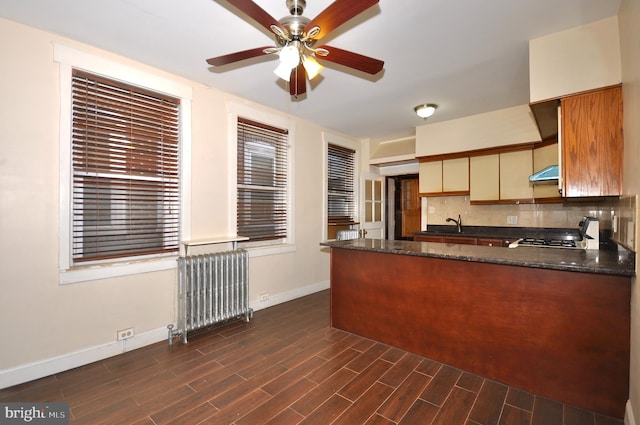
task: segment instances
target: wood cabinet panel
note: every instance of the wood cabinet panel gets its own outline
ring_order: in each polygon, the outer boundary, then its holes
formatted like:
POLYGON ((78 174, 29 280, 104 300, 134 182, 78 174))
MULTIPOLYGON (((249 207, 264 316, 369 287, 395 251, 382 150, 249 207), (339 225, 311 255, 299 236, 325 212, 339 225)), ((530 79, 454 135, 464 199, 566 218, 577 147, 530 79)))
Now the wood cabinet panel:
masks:
POLYGON ((499 247, 505 247, 509 245, 510 241, 497 238, 479 238, 463 236, 448 235, 444 236, 428 235, 414 235, 414 241, 427 242, 450 243, 456 244, 477 245, 499 247))
POLYGON ((472 245, 476 245, 476 238, 459 236, 445 236, 441 239, 443 243, 455 244, 472 245))
POLYGON ((413 233, 420 231, 421 208, 418 190, 419 183, 418 179, 403 179, 401 182, 401 212, 402 222, 401 229, 403 237, 412 237, 413 233))
POLYGON ((627 277, 562 271, 331 248, 331 326, 378 341, 553 399, 612 416, 622 417, 628 396, 631 279, 627 277))
POLYGON ((444 237, 440 236, 419 235, 415 235, 414 237, 414 241, 425 242, 433 242, 442 243, 444 237))
POLYGON ((470 157, 470 201, 475 202, 481 202, 492 203, 499 200, 499 154, 489 155, 470 157))
POLYGON ((501 239, 489 238, 477 238, 476 245, 484 246, 501 247, 508 246, 508 243, 505 243, 505 241, 501 239))
POLYGON ((622 163, 623 147, 622 122, 622 96, 620 86, 563 98, 561 102, 561 129, 560 134, 562 150, 563 196, 568 197, 603 196, 616 196, 621 194, 622 186, 622 163))

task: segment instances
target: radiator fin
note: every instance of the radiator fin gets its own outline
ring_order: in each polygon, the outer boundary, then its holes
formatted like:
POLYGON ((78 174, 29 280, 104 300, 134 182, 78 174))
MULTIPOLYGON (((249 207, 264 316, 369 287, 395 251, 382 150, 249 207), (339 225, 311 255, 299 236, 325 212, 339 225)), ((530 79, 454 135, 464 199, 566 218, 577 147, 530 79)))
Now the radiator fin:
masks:
POLYGON ((244 317, 246 321, 250 320, 253 314, 253 310, 249 308, 248 279, 248 251, 241 249, 231 251, 182 257, 178 258, 178 318, 177 329, 170 332, 170 343, 172 339, 172 333, 182 335, 183 342, 187 343, 187 332, 200 329, 231 319, 244 317))

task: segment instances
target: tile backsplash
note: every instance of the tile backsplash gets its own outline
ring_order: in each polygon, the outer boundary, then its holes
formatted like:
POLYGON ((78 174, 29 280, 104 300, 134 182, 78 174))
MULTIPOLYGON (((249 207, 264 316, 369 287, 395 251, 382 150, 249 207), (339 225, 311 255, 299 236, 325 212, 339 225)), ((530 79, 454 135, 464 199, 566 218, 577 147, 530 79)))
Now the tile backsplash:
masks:
POLYGON ((635 246, 636 196, 630 196, 613 199, 608 198, 600 201, 572 201, 563 203, 543 204, 474 205, 470 205, 469 196, 452 196, 448 197, 430 197, 423 200, 423 220, 428 224, 446 224, 446 218, 461 216, 463 225, 490 226, 576 228, 584 216, 593 216, 600 219, 600 228, 612 230, 613 238, 635 251, 635 246))

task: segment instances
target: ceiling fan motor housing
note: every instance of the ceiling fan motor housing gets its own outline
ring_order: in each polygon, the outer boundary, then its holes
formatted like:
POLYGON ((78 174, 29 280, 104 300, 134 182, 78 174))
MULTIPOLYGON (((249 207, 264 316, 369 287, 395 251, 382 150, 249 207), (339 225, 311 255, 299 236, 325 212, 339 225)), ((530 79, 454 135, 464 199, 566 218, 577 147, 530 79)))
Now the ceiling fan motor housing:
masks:
POLYGON ((306 6, 306 1, 304 0, 287 0, 286 3, 287 7, 292 15, 302 15, 306 6))

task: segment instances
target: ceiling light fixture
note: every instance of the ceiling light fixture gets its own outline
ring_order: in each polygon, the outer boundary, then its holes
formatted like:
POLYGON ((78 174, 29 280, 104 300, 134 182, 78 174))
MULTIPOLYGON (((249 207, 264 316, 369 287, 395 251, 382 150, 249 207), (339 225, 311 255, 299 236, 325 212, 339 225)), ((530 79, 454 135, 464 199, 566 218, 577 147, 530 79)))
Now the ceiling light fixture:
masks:
POLYGON ((311 80, 317 76, 324 67, 318 63, 313 56, 309 56, 305 55, 302 60, 303 65, 307 74, 308 79, 311 80))
POLYGON ((281 49, 279 54, 280 64, 274 71, 277 76, 284 80, 289 81, 291 75, 291 71, 299 65, 300 61, 300 52, 296 42, 288 44, 281 49))
POLYGON ((426 119, 433 115, 438 106, 435 104, 423 104, 416 106, 414 109, 415 113, 420 117, 424 119, 426 119))

